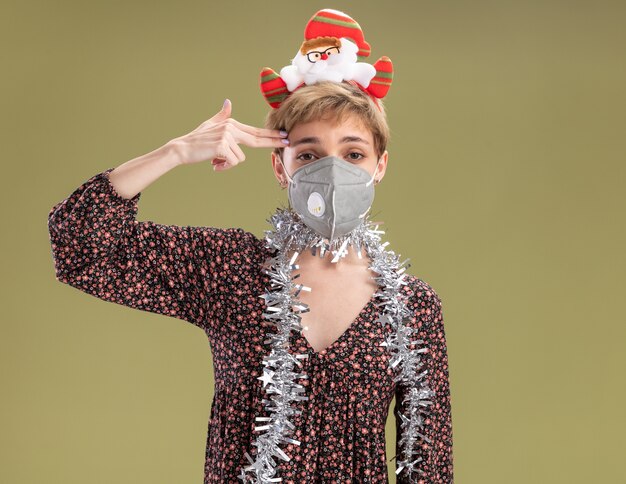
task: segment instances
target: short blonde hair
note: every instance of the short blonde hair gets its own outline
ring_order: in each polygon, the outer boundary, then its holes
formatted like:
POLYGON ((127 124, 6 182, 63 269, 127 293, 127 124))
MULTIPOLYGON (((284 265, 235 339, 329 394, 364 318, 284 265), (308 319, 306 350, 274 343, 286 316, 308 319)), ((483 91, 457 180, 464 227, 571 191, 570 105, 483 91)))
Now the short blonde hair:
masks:
MULTIPOLYGON (((277 108, 273 108, 267 115, 265 121, 265 128, 290 131, 296 125, 309 122, 328 119, 334 120, 338 123, 344 120, 346 116, 354 115, 372 132, 375 152, 379 158, 385 151, 390 135, 385 109, 381 99, 376 99, 380 108, 376 106, 375 101, 358 87, 348 82, 320 81, 315 84, 302 86, 290 94, 277 108)), ((275 148, 274 152, 282 157, 284 148, 275 148)))

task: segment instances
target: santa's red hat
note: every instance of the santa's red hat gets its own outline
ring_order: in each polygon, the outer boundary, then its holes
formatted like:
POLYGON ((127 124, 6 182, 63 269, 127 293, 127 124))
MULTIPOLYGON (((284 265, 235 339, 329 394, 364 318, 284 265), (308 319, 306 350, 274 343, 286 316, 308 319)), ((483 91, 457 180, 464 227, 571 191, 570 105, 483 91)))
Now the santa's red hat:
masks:
POLYGON ((369 56, 371 51, 370 44, 365 41, 363 32, 359 24, 350 16, 340 11, 332 9, 322 9, 315 13, 307 23, 304 34, 306 40, 311 40, 318 37, 325 37, 327 36, 339 38, 345 37, 355 43, 359 48, 357 55, 359 61, 369 56))

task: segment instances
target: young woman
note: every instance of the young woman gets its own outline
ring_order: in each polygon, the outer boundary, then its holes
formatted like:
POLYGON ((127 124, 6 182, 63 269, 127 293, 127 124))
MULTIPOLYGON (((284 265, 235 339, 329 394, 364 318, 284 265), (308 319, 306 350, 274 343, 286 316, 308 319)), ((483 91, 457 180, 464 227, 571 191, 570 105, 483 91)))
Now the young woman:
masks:
POLYGON ((325 81, 299 88, 268 115, 264 129, 246 125, 233 119, 228 99, 221 111, 191 132, 154 151, 91 177, 49 211, 49 230, 57 280, 104 300, 188 321, 206 331, 213 356, 215 388, 211 409, 206 452, 205 483, 272 482, 387 483, 385 424, 391 402, 395 395, 397 482, 453 483, 451 405, 441 299, 428 283, 408 273, 380 240, 381 231, 369 218, 374 186, 381 181, 387 168, 389 131, 383 108, 354 83, 325 81), (215 173, 237 167, 246 159, 239 145, 274 148, 271 156, 273 171, 281 187, 288 189, 290 206, 276 208, 264 240, 241 228, 175 226, 135 220, 141 191, 172 169, 211 160, 215 173))
MULTIPOLYGON (((380 113, 371 105, 364 116, 357 108, 370 102, 365 94, 348 85, 320 84, 295 91, 281 112, 273 112, 270 121, 289 129, 287 138, 278 129, 249 127, 231 118, 229 101, 220 112, 187 135, 175 139, 156 150, 91 177, 50 211, 49 227, 57 279, 104 300, 189 321, 206 331, 211 345, 215 371, 215 390, 207 443, 206 482, 235 482, 241 467, 248 463, 243 452, 252 453, 256 415, 263 413, 262 360, 271 326, 264 322, 262 294, 271 281, 262 271, 266 260, 273 254, 257 236, 240 228, 180 227, 135 220, 140 193, 169 170, 211 159, 217 172, 237 167, 246 159, 238 144, 254 147, 276 147, 271 157, 275 175, 284 188, 296 171, 326 156, 338 156, 374 177, 376 183, 383 178, 387 165, 386 134, 380 113), (327 105, 337 105, 336 112, 327 112, 327 105), (307 119, 288 117, 293 111, 307 119)), ((297 297, 312 310, 301 315, 302 325, 309 328, 293 340, 294 350, 307 352, 312 358, 304 364, 311 375, 306 387, 316 386, 314 399, 302 405, 303 414, 294 419, 295 435, 303 445, 288 444, 284 451, 292 460, 280 463, 280 474, 286 482, 308 482, 313 478, 326 482, 383 482, 387 475, 384 428, 390 402, 396 395, 396 416, 404 396, 404 387, 395 386, 387 370, 388 357, 379 345, 384 340, 383 326, 376 320, 381 311, 374 296, 378 288, 368 270, 370 257, 359 258, 353 246, 340 264, 332 263, 331 252, 322 257, 303 251, 298 258, 300 283, 311 288, 297 297)), ((446 348, 440 300, 431 286, 411 275, 406 290, 418 338, 427 342, 426 364, 428 385, 435 393, 434 411, 425 423, 421 466, 423 482, 450 482, 452 474, 451 421, 446 348)))

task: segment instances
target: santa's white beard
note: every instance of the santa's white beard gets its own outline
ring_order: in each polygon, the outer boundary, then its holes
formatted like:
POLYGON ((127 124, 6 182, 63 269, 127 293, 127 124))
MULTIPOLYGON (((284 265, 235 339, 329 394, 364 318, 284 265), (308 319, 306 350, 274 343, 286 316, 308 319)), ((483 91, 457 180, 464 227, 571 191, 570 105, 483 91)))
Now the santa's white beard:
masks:
POLYGON ((329 66, 328 61, 320 60, 313 64, 307 73, 310 74, 316 74, 321 73, 327 69, 329 68, 329 66))

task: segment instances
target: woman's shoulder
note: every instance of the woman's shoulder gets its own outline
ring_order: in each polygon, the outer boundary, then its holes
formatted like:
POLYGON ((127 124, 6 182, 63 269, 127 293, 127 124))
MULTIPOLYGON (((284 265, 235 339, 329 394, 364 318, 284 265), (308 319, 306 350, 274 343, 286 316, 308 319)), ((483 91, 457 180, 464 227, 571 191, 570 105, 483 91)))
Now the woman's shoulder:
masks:
POLYGON ((425 279, 409 273, 406 273, 407 284, 405 285, 405 289, 409 294, 409 296, 413 296, 422 299, 435 299, 440 300, 440 296, 431 283, 427 282, 425 279))
POLYGON ((440 313, 442 302, 439 294, 429 282, 417 276, 407 273, 407 282, 405 289, 409 303, 416 312, 429 315, 433 313, 440 313))

